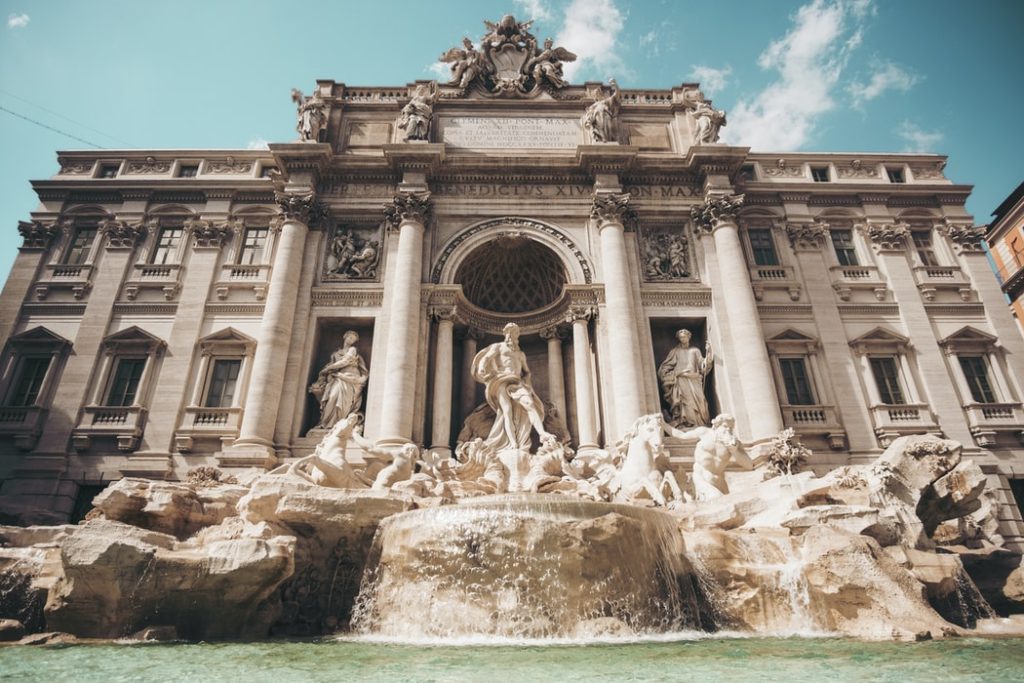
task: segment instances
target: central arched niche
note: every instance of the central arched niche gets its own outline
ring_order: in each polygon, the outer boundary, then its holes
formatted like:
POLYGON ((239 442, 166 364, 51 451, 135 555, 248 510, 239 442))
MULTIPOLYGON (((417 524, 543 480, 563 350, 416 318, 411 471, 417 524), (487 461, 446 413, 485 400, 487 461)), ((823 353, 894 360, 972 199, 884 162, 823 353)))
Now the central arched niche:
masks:
POLYGON ((522 234, 501 234, 473 250, 459 266, 454 279, 463 289, 463 295, 475 306, 490 312, 516 314, 538 310, 555 302, 561 296, 567 281, 566 270, 560 258, 547 246, 522 234))

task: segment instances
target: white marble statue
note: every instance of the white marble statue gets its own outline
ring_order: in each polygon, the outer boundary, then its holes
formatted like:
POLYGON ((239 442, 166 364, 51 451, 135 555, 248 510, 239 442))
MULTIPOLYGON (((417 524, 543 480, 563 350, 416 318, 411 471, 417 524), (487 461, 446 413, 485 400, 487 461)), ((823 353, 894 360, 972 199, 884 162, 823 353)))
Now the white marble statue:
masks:
POLYGON ((617 142, 616 121, 619 109, 620 97, 617 82, 613 79, 609 81, 612 92, 608 97, 599 99, 589 106, 581 120, 583 126, 590 134, 593 142, 617 142))
POLYGON ((664 397, 670 408, 669 423, 675 427, 690 427, 707 425, 709 420, 709 411, 704 392, 704 380, 713 365, 713 356, 709 342, 705 348, 705 355, 689 344, 693 334, 688 330, 682 329, 675 334, 679 344, 670 351, 659 367, 658 374, 662 387, 664 397))
POLYGON ((418 85, 411 99, 402 109, 398 127, 405 131, 404 140, 409 141, 420 140, 424 141, 429 140, 430 129, 433 113, 433 106, 441 96, 436 81, 427 84, 418 85))
POLYGON ((448 85, 454 85, 464 90, 478 77, 493 69, 485 58, 483 53, 475 49, 471 40, 467 36, 463 41, 464 49, 452 48, 441 55, 439 61, 451 64, 452 77, 448 85))
POLYGON ((652 414, 639 417, 617 446, 624 452, 616 479, 613 492, 616 500, 622 502, 631 502, 640 497, 649 498, 658 505, 665 506, 669 500, 683 501, 683 496, 674 475, 671 471, 662 472, 655 462, 663 453, 663 422, 660 414, 652 414))
POLYGON ((343 336, 343 345, 331 355, 330 360, 321 371, 309 390, 320 401, 321 415, 317 428, 330 429, 339 421, 359 411, 363 391, 368 378, 368 370, 355 345, 359 338, 355 331, 346 331, 343 336))
POLYGON ((327 119, 326 110, 326 104, 317 93, 309 97, 305 97, 299 89, 292 89, 292 99, 298 107, 296 129, 302 141, 309 142, 319 142, 320 133, 326 124, 327 119))
POLYGON ((352 414, 336 422, 317 446, 313 454, 302 458, 290 464, 282 465, 269 474, 282 474, 295 476, 320 486, 344 489, 361 489, 369 487, 372 482, 364 476, 363 472, 353 469, 346 459, 345 454, 348 441, 352 438, 360 422, 360 415, 352 414))
POLYGON ((528 61, 523 68, 524 71, 529 72, 537 83, 546 82, 556 88, 564 88, 567 84, 563 76, 562 63, 576 61, 577 55, 561 47, 554 47, 552 39, 548 38, 544 42, 542 51, 528 61))
POLYGON ((718 415, 713 419, 711 427, 700 426, 694 429, 681 431, 665 423, 664 428, 672 436, 683 439, 698 439, 694 452, 694 462, 692 476, 695 497, 696 501, 706 501, 728 494, 729 490, 724 473, 731 461, 748 470, 753 469, 753 464, 743 445, 734 432, 735 419, 730 415, 724 413, 718 415))
POLYGON ((504 327, 504 340, 490 345, 476 355, 472 364, 472 377, 485 385, 486 400, 495 413, 495 420, 484 443, 496 453, 509 449, 529 451, 531 443, 531 427, 542 439, 550 434, 544 429, 544 411, 542 403, 532 388, 531 375, 525 356, 518 346, 519 327, 512 322, 504 327))
POLYGON ((699 145, 716 143, 719 138, 719 129, 726 124, 726 116, 724 111, 712 108, 706 101, 697 100, 693 112, 695 123, 694 145, 699 145))

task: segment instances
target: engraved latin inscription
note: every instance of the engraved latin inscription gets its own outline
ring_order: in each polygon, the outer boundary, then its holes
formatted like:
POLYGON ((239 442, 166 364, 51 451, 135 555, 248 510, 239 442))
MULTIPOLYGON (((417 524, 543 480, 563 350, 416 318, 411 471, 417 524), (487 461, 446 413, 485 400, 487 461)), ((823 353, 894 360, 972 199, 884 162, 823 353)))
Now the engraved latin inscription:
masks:
POLYGON ((581 142, 579 121, 575 119, 562 118, 460 117, 443 118, 441 125, 443 142, 456 147, 479 148, 519 148, 528 149, 551 148, 574 148, 581 142))

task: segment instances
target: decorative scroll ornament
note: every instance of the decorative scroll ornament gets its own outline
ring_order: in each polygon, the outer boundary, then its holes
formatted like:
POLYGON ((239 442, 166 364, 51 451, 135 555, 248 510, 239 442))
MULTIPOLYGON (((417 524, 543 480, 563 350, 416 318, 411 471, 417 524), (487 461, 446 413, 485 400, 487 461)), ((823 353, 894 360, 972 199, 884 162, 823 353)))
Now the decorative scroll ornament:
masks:
POLYGON ((418 223, 422 225, 427 221, 430 210, 430 193, 426 192, 419 193, 397 193, 392 201, 384 205, 385 220, 391 228, 398 228, 404 222, 409 221, 418 223))
POLYGON ((57 223, 43 223, 39 221, 18 221, 18 230, 24 241, 22 247, 24 249, 47 249, 61 230, 61 226, 57 223))
POLYGON ((125 174, 164 174, 169 172, 171 168, 171 162, 157 161, 154 157, 150 156, 143 161, 132 161, 126 166, 125 174))
POLYGON ((185 227, 190 231, 196 248, 219 248, 233 237, 235 225, 231 220, 216 224, 211 221, 191 218, 185 222, 185 227))
POLYGON ((292 101, 297 104, 297 120, 296 129, 300 136, 300 142, 320 142, 321 133, 327 124, 326 102, 316 93, 309 97, 305 97, 299 89, 292 89, 291 94, 292 101))
POLYGON ((573 304, 568 307, 565 316, 566 323, 572 323, 579 320, 589 320, 597 317, 597 306, 577 305, 573 304))
POLYGON ((847 167, 837 166, 837 173, 840 178, 864 178, 877 177, 878 171, 875 166, 864 166, 860 159, 853 159, 847 167))
POLYGON ((591 214, 592 218, 597 219, 601 226, 611 223, 625 226, 634 223, 636 219, 636 213, 629 205, 630 195, 626 193, 601 193, 594 196, 591 214))
POLYGON ((92 160, 84 161, 77 161, 65 159, 59 159, 60 169, 59 173, 62 175, 87 175, 91 173, 93 168, 94 163, 92 160))
POLYGON ((468 37, 463 39, 463 48, 451 48, 439 57, 440 61, 451 65, 452 75, 449 85, 457 86, 464 93, 474 84, 479 85, 485 92, 501 96, 523 97, 535 94, 542 88, 554 91, 565 87, 567 83, 563 75, 563 63, 577 60, 576 55, 562 47, 555 47, 551 39, 544 40, 542 49, 538 48, 537 40, 528 30, 534 22, 519 22, 511 15, 505 15, 496 23, 484 20, 488 33, 481 38, 479 51, 468 37))
POLYGON ((106 219, 100 223, 100 229, 107 237, 106 248, 119 249, 134 247, 140 237, 146 232, 147 226, 142 222, 132 224, 125 221, 113 219, 106 219))
POLYGON ((898 223, 885 224, 871 223, 867 224, 865 228, 866 234, 879 249, 888 250, 895 250, 904 249, 906 237, 910 234, 909 224, 900 222, 898 223))
POLYGON ((974 226, 962 224, 954 224, 947 219, 945 223, 939 227, 939 231, 947 236, 954 244, 955 248, 962 252, 979 252, 983 250, 982 242, 985 238, 988 229, 988 225, 974 226))
POLYGON ((803 174, 802 165, 792 166, 788 166, 786 159, 778 158, 774 166, 768 166, 764 168, 764 172, 767 176, 778 177, 797 177, 803 174))
POLYGON ((252 170, 253 162, 243 161, 236 161, 233 156, 228 156, 223 162, 215 161, 208 161, 206 167, 207 172, 213 174, 247 174, 252 170))
POLYGON ((326 214, 326 209, 316 198, 313 191, 302 193, 275 192, 275 198, 283 218, 287 221, 297 221, 311 226, 319 222, 326 214))
POLYGON ((739 211, 744 202, 744 194, 709 196, 703 204, 691 207, 691 218, 696 232, 711 232, 724 221, 735 222, 739 211))
POLYGON ((811 223, 795 223, 787 224, 785 229, 791 245, 795 250, 816 250, 823 246, 825 239, 828 234, 828 228, 826 224, 819 221, 811 223))

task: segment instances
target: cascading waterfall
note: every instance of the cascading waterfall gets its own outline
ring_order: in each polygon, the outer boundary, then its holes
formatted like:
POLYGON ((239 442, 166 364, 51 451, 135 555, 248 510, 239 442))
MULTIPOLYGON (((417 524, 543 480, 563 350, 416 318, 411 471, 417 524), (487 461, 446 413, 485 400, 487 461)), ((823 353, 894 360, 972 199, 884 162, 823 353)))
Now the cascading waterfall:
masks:
POLYGON ((496 636, 514 638, 543 638, 662 633, 700 629, 702 618, 692 569, 685 558, 682 538, 675 519, 663 512, 634 506, 587 502, 556 495, 502 495, 464 500, 458 505, 412 511, 387 518, 379 529, 353 614, 352 627, 355 632, 397 638, 496 636))

